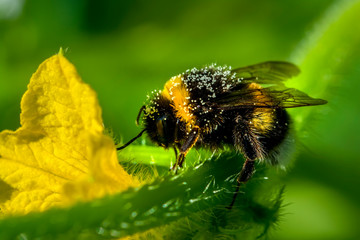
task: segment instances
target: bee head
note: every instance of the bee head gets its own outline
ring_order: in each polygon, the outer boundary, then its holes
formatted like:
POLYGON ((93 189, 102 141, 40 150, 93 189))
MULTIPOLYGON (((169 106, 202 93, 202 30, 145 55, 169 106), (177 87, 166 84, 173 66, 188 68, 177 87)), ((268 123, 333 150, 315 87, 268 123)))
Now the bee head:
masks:
POLYGON ((162 107, 158 106, 147 112, 148 108, 144 111, 144 116, 143 118, 146 131, 151 140, 161 146, 165 148, 172 146, 176 139, 176 119, 173 113, 172 107, 169 104, 162 107))
POLYGON ((123 149, 129 145, 142 135, 145 131, 152 141, 165 148, 171 147, 180 140, 184 135, 181 130, 184 124, 180 120, 176 118, 173 107, 170 101, 159 92, 156 92, 153 97, 148 99, 148 104, 142 106, 139 112, 138 116, 136 120, 137 125, 139 124, 139 120, 142 114, 143 125, 144 123, 144 128, 138 135, 122 146, 117 148, 119 150, 123 149))

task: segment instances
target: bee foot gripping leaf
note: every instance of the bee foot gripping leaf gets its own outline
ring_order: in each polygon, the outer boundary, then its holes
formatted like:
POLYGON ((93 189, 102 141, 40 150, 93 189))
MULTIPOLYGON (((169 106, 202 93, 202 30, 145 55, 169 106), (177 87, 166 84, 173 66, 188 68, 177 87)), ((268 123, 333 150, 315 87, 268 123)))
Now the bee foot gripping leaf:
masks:
POLYGON ((21 127, 15 131, 6 130, 0 133, 0 176, 1 186, 6 186, 9 191, 1 192, 0 203, 1 215, 24 214, 33 211, 42 211, 54 206, 66 206, 80 200, 88 200, 124 190, 136 184, 118 163, 115 147, 112 140, 103 134, 104 129, 101 114, 101 110, 95 93, 87 84, 83 83, 75 68, 66 58, 59 54, 44 61, 33 75, 21 102, 21 127))

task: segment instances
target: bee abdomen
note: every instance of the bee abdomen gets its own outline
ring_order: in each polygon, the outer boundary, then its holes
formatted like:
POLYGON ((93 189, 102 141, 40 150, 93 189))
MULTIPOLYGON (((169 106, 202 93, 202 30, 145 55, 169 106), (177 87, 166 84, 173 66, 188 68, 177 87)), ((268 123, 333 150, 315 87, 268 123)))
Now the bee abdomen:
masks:
POLYGON ((284 160, 289 160, 289 156, 292 151, 293 153, 294 139, 294 133, 290 127, 291 121, 289 116, 285 109, 276 109, 274 113, 274 121, 272 127, 262 139, 262 143, 266 153, 265 161, 271 165, 275 165, 286 166, 286 161, 284 160))

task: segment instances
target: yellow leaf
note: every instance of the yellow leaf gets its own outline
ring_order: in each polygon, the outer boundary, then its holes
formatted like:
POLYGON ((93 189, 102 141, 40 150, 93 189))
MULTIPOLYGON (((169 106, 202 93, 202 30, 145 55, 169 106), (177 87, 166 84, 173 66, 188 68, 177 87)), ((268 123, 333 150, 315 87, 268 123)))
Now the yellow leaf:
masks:
POLYGON ((0 192, 0 212, 6 215, 27 213, 31 211, 42 211, 54 206, 65 206, 80 200, 88 200, 124 190, 137 183, 124 170, 118 163, 115 147, 112 140, 103 134, 104 129, 101 114, 101 110, 95 93, 87 84, 83 83, 75 68, 66 58, 59 54, 44 61, 33 75, 21 102, 20 128, 15 131, 6 130, 0 133, 0 190, 4 189, 8 190, 0 192))

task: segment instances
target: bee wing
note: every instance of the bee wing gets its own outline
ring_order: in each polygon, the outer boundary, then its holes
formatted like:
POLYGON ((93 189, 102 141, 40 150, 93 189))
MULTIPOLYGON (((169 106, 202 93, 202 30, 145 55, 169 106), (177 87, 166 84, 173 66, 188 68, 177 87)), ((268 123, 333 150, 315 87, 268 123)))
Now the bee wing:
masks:
POLYGON ((237 77, 242 79, 242 83, 254 82, 261 84, 272 84, 281 82, 299 74, 300 72, 299 68, 293 64, 288 62, 276 61, 268 61, 261 63, 257 64, 239 68, 232 70, 232 72, 235 72, 237 77))
POLYGON ((325 104, 328 102, 325 100, 312 98, 303 92, 293 88, 287 88, 281 84, 274 86, 258 89, 251 89, 247 88, 229 92, 222 96, 217 99, 215 104, 218 109, 227 110, 243 108, 292 108, 297 107, 319 105, 325 104))

